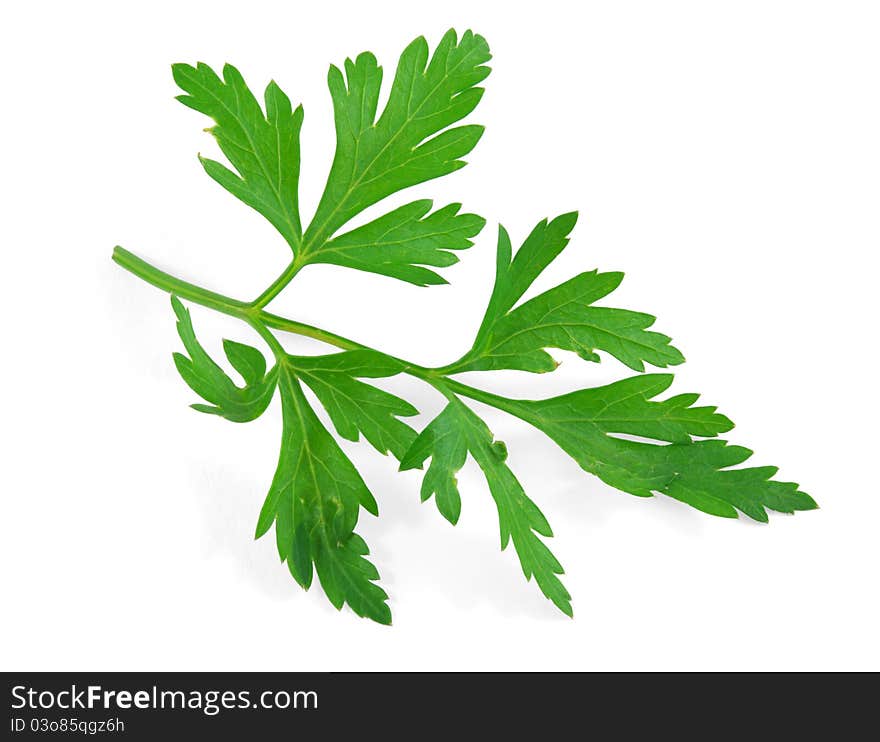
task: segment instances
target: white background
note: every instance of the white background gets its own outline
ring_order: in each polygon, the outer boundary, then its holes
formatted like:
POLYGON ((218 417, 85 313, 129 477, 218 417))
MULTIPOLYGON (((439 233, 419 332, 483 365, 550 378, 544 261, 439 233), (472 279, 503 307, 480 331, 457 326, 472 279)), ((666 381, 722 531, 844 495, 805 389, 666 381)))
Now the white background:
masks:
MULTIPOLYGON (((146 3, 17 3, 2 22, 2 365, 2 669, 880 669, 878 642, 877 253, 880 246, 880 18, 876 2, 477 3, 445 1, 434 3, 146 3), (593 266, 628 273, 612 304, 652 312, 688 358, 672 391, 698 391, 738 422, 729 439, 755 449, 756 464, 775 464, 821 503, 818 512, 772 517, 769 526, 713 518, 661 497, 646 501, 613 491, 587 475, 538 432, 479 405, 497 436, 508 442, 511 465, 556 530, 550 545, 565 566, 576 619, 565 618, 523 578, 512 549, 500 553, 495 509, 473 463, 460 474, 465 510, 456 529, 418 499, 419 472, 402 474, 365 444, 343 443, 380 502, 381 518, 362 514, 361 527, 392 600, 391 629, 333 610, 317 587, 302 593, 277 560, 272 537, 252 541, 256 517, 275 465, 280 427, 278 403, 259 421, 242 427, 189 410, 194 396, 176 375, 170 355, 179 345, 167 296, 113 266, 111 249, 118 243, 182 277, 247 300, 284 268, 289 251, 269 225, 203 174, 195 153, 217 154, 202 116, 174 102, 173 61, 234 62, 258 90, 272 77, 304 108, 302 203, 307 218, 317 201, 334 148, 326 66, 368 48, 377 54, 389 80, 400 50, 417 34, 434 44, 449 25, 484 33, 495 53, 486 95, 473 120, 488 127, 467 168, 415 188, 392 200, 458 201, 490 221, 476 245, 446 274, 452 286, 424 289, 345 269, 309 267, 272 308, 427 365, 449 362, 469 345, 491 287, 496 222, 502 221, 519 240, 538 219, 576 208, 582 213, 572 245, 535 285, 538 291, 593 266)), ((555 375, 473 374, 466 381, 509 394, 543 396, 620 378, 628 372, 611 358, 596 366, 559 352, 563 365, 555 375)), ((259 343, 240 323, 194 308, 197 331, 213 352, 223 336, 259 343)), ((441 406, 439 397, 409 378, 381 381, 421 407, 420 429, 441 406)), ((318 349, 290 337, 290 349, 318 349)))

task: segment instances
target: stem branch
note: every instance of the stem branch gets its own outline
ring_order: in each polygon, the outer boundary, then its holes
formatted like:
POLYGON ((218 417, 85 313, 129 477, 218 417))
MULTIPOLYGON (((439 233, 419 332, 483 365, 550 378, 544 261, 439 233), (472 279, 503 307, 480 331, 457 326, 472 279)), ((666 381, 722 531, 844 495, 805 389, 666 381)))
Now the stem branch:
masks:
POLYGON ((302 264, 295 257, 281 274, 273 281, 268 288, 264 291, 252 302, 252 306, 259 308, 263 308, 286 287, 302 267, 302 264))
MULTIPOLYGON (((262 307, 281 290, 299 269, 294 263, 254 302, 244 302, 190 283, 157 268, 124 248, 116 246, 111 257, 121 267, 155 287, 181 298, 242 320, 254 329, 268 345, 278 360, 282 360, 286 353, 277 338, 270 332, 270 328, 315 339, 343 350, 375 350, 367 346, 337 334, 265 311, 262 307)), ((404 366, 404 373, 427 382, 445 394, 452 392, 504 410, 506 400, 489 392, 472 387, 447 377, 446 373, 450 366, 439 369, 428 368, 389 355, 404 366)))

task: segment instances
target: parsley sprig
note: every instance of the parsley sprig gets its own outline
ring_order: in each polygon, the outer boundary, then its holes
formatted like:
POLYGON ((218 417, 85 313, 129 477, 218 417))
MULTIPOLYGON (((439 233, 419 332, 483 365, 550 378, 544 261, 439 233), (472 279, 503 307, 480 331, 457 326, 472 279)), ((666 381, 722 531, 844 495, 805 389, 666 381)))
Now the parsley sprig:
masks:
POLYGON ((603 301, 621 282, 623 274, 586 271, 526 301, 521 300, 538 276, 565 249, 577 219, 575 212, 539 222, 515 252, 508 231, 499 226, 494 290, 471 348, 448 366, 430 368, 387 354, 340 335, 272 313, 266 308, 306 264, 332 263, 425 286, 446 283, 437 270, 455 263, 486 223, 454 202, 436 209, 430 199, 410 202, 356 228, 345 229, 350 219, 399 190, 458 170, 483 133, 481 126, 460 123, 479 104, 490 55, 485 39, 468 31, 460 37, 450 29, 431 54, 424 38, 415 39, 401 55, 384 110, 377 111, 383 73, 374 56, 364 52, 327 75, 335 116, 337 147, 322 197, 309 224, 303 229, 299 211, 300 137, 304 114, 273 81, 267 86, 262 107, 236 68, 226 64, 220 75, 203 63, 172 67, 182 103, 214 119, 212 132, 230 166, 199 157, 209 177, 271 222, 291 249, 290 264, 255 299, 242 301, 178 279, 119 246, 112 252, 115 263, 170 295, 185 353, 174 353, 174 362, 184 381, 204 400, 192 408, 236 422, 253 420, 265 411, 278 390, 284 424, 278 464, 256 526, 257 538, 274 528, 278 551, 295 581, 308 590, 315 574, 331 603, 382 623, 391 623, 390 609, 365 541, 355 532, 361 509, 378 516, 377 500, 302 392, 307 386, 324 407, 338 436, 354 442, 362 437, 380 453, 394 455, 402 470, 426 467, 421 490, 422 501, 433 498, 441 515, 455 525, 463 508, 456 475, 470 455, 482 471, 498 510, 502 549, 512 542, 524 573, 563 612, 572 616, 571 598, 560 579, 563 569, 546 544, 551 526, 508 466, 508 451, 465 400, 475 400, 512 414, 544 432, 585 469, 619 490, 644 497, 662 493, 713 515, 767 520, 767 511, 792 512, 817 507, 794 483, 776 481, 774 467, 739 467, 752 452, 717 438, 734 426, 713 407, 697 406, 698 394, 684 394, 658 399, 673 383, 670 373, 644 373, 647 365, 665 369, 685 360, 669 337, 653 330, 654 316, 604 305, 603 301), (570 350, 591 363, 607 353, 639 374, 618 382, 547 399, 510 399, 453 379, 458 372, 510 369, 541 373, 557 368, 548 348, 570 350), (262 351, 239 342, 224 340, 224 354, 245 384, 236 384, 200 345, 184 300, 242 320, 256 331, 271 352, 271 369, 262 351), (404 420, 419 413, 411 403, 365 381, 404 373, 428 383, 446 399, 445 409, 419 433, 404 420), (309 336, 337 349, 322 356, 294 356, 284 349, 277 332, 309 336))

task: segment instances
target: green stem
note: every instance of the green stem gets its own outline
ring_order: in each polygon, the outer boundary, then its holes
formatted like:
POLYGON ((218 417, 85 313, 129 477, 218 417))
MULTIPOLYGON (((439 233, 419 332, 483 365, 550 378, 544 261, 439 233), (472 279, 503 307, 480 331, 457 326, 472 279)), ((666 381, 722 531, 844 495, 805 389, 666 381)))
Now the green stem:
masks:
POLYGON ((228 315, 239 317, 244 317, 248 310, 248 304, 190 283, 158 269, 132 253, 117 245, 113 252, 112 259, 119 265, 148 283, 163 290, 228 315))
MULTIPOLYGON (((244 302, 190 283, 161 270, 121 247, 116 246, 111 259, 127 271, 156 287, 181 298, 243 320, 262 337, 278 360, 284 359, 286 353, 280 343, 271 332, 269 328, 312 338, 344 350, 375 350, 367 346, 337 334, 265 311, 257 302, 244 302)), ((432 369, 384 354, 403 365, 405 373, 428 383, 447 396, 451 391, 505 411, 505 399, 489 392, 478 389, 449 378, 445 374, 443 369, 432 369)), ((291 278, 296 271, 291 271, 291 278)))
POLYGON ((465 384, 450 378, 442 376, 442 383, 451 391, 457 394, 462 395, 483 403, 514 415, 519 416, 518 412, 514 412, 511 405, 507 404, 508 400, 503 397, 494 394, 465 384))
POLYGON ((255 319, 249 318, 245 320, 255 330, 271 349, 277 361, 281 362, 285 358, 286 352, 283 347, 277 339, 268 329, 265 324, 255 319))
POLYGON ((286 287, 303 266, 295 257, 281 274, 273 281, 268 288, 264 291, 251 303, 253 307, 260 308, 264 307, 286 287))
POLYGON ((437 373, 445 376, 456 373, 460 371, 464 360, 467 356, 465 357, 445 366, 439 367, 434 369, 437 373))
POLYGON ((344 350, 372 349, 354 341, 328 331, 274 314, 259 309, 255 316, 267 327, 315 339, 344 350))

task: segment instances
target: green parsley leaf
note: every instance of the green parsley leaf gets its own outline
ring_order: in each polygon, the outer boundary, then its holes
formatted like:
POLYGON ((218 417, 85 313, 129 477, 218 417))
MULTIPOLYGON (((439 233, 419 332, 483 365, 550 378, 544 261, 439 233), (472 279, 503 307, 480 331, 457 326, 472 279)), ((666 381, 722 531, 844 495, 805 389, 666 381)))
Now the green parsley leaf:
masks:
POLYGON ((750 450, 718 440, 693 440, 698 437, 714 437, 733 428, 731 421, 711 407, 694 407, 698 394, 681 394, 662 401, 651 401, 672 384, 672 374, 649 374, 544 400, 503 400, 499 406, 543 431, 584 468, 612 486, 637 496, 649 497, 656 493, 665 494, 710 514, 726 517, 737 517, 737 510, 758 521, 767 522, 767 509, 788 513, 816 508, 816 503, 793 483, 772 480, 777 471, 776 467, 730 468, 747 460, 753 454, 750 450), (627 439, 621 436, 638 436, 652 441, 627 439))
POLYGON ((364 557, 370 553, 364 540, 357 533, 352 533, 348 540, 333 549, 321 542, 315 564, 322 587, 331 603, 338 611, 346 602, 357 615, 370 618, 381 624, 390 625, 392 620, 390 610, 387 604, 387 594, 374 582, 379 579, 379 574, 375 567, 364 557))
POLYGON ((307 263, 328 263, 378 273, 422 286, 447 283, 442 277, 425 266, 446 267, 458 260, 449 250, 465 250, 486 222, 475 214, 459 214, 460 204, 450 204, 430 214, 431 200, 415 201, 334 238, 338 229, 363 210, 399 190, 458 170, 483 133, 481 125, 452 126, 473 111, 484 93, 477 85, 491 72, 484 64, 491 58, 485 39, 467 30, 459 41, 454 29, 446 33, 429 59, 427 42, 420 36, 402 53, 387 104, 376 120, 383 70, 369 51, 345 62, 345 74, 333 65, 327 77, 335 113, 337 141, 336 153, 321 201, 304 237, 297 203, 303 107, 292 110, 289 99, 273 81, 265 91, 265 114, 235 66, 224 65, 222 79, 206 64, 172 66, 175 81, 187 93, 177 97, 182 103, 213 118, 217 125, 210 130, 237 173, 213 160, 200 158, 208 174, 233 194, 265 216, 280 232, 295 254, 294 272, 307 263))
POLYGON ((262 379, 266 371, 266 365, 265 358, 261 352, 251 346, 230 340, 224 340, 223 344, 226 355, 233 367, 239 372, 247 384, 256 384, 262 379))
POLYGON ((354 533, 360 507, 377 516, 378 508, 374 498, 351 462, 317 417, 305 397, 293 370, 287 363, 281 363, 279 373, 283 423, 282 442, 278 466, 259 518, 255 536, 261 537, 275 524, 277 548, 282 561, 286 561, 292 576, 305 590, 311 585, 314 565, 324 590, 333 605, 339 609, 345 602, 358 614, 386 624, 391 622, 386 593, 374 582, 379 578, 377 571, 364 557, 369 552, 362 539, 354 533))
POLYGON ((311 262, 330 263, 389 276, 421 286, 448 283, 442 276, 423 266, 427 265, 445 267, 458 262, 458 257, 447 251, 467 249, 474 243, 469 239, 479 233, 485 224, 484 218, 471 214, 459 214, 460 204, 452 204, 428 214, 432 206, 431 200, 422 200, 407 204, 358 228, 332 239, 322 247, 311 252, 311 262))
POLYGON ((472 348, 462 359, 448 367, 449 372, 476 370, 513 369, 540 373, 554 370, 558 365, 544 349, 549 347, 572 351, 587 361, 600 361, 595 350, 604 350, 634 370, 643 371, 645 362, 660 367, 682 363, 684 359, 680 352, 670 345, 671 338, 648 329, 656 319, 651 315, 620 309, 593 306, 595 302, 612 292, 621 282, 623 273, 585 272, 514 308, 516 304, 538 276, 565 247, 577 219, 577 213, 568 213, 549 222, 545 219, 536 226, 513 258, 509 235, 503 227, 499 228, 495 286, 485 315, 472 348))
POLYGON ((401 366, 379 352, 354 350, 327 356, 289 356, 290 364, 297 376, 310 387, 327 411, 339 435, 348 440, 357 441, 361 433, 375 449, 384 455, 390 451, 399 461, 416 436, 415 431, 397 418, 417 415, 419 411, 408 402, 390 393, 358 380, 356 376, 375 377, 401 373, 401 366))
POLYGON ((197 340, 192 324, 190 314, 177 297, 172 295, 172 306, 177 318, 177 331, 190 357, 177 353, 173 354, 175 365, 179 373, 192 390, 211 404, 207 405, 199 403, 191 405, 197 411, 221 416, 233 422, 248 422, 260 416, 271 401, 277 381, 277 369, 273 368, 267 375, 265 358, 257 349, 234 341, 224 340, 224 349, 230 362, 246 382, 244 387, 238 387, 207 353, 197 340))
POLYGON ((565 614, 572 616, 571 597, 557 576, 563 574, 562 567, 538 535, 552 538, 552 531, 544 516, 532 500, 528 498, 519 482, 506 464, 507 450, 504 443, 496 440, 484 421, 454 396, 447 406, 424 430, 413 443, 401 462, 401 470, 420 468, 430 455, 431 463, 424 477, 421 492, 423 502, 435 494, 438 509, 453 525, 457 522, 462 507, 455 474, 462 468, 469 452, 482 470, 499 513, 502 551, 512 539, 526 580, 534 577, 541 591, 565 614))
POLYGON ((453 29, 445 34, 430 58, 427 42, 423 37, 416 38, 401 55, 385 108, 377 119, 378 102, 383 74, 374 55, 367 51, 344 63, 345 73, 331 65, 328 81, 334 108, 337 140, 336 151, 325 189, 305 239, 310 247, 320 247, 345 223, 369 206, 402 189, 452 172, 464 166, 461 158, 472 150, 483 133, 483 126, 469 125, 448 128, 473 111, 481 99, 483 90, 477 86, 491 71, 483 64, 491 58, 486 40, 467 30, 459 41, 453 29))
POLYGON ((199 63, 195 67, 185 64, 173 64, 172 71, 176 83, 188 94, 177 96, 180 102, 214 119, 217 124, 210 129, 224 154, 237 170, 237 174, 215 160, 199 157, 206 172, 224 188, 267 218, 278 229, 295 254, 299 249, 302 238, 298 201, 298 183, 300 167, 300 148, 299 137, 303 119, 303 107, 292 110, 290 100, 273 80, 265 90, 265 114, 237 69, 228 64, 223 67, 223 80, 207 64, 199 63))

